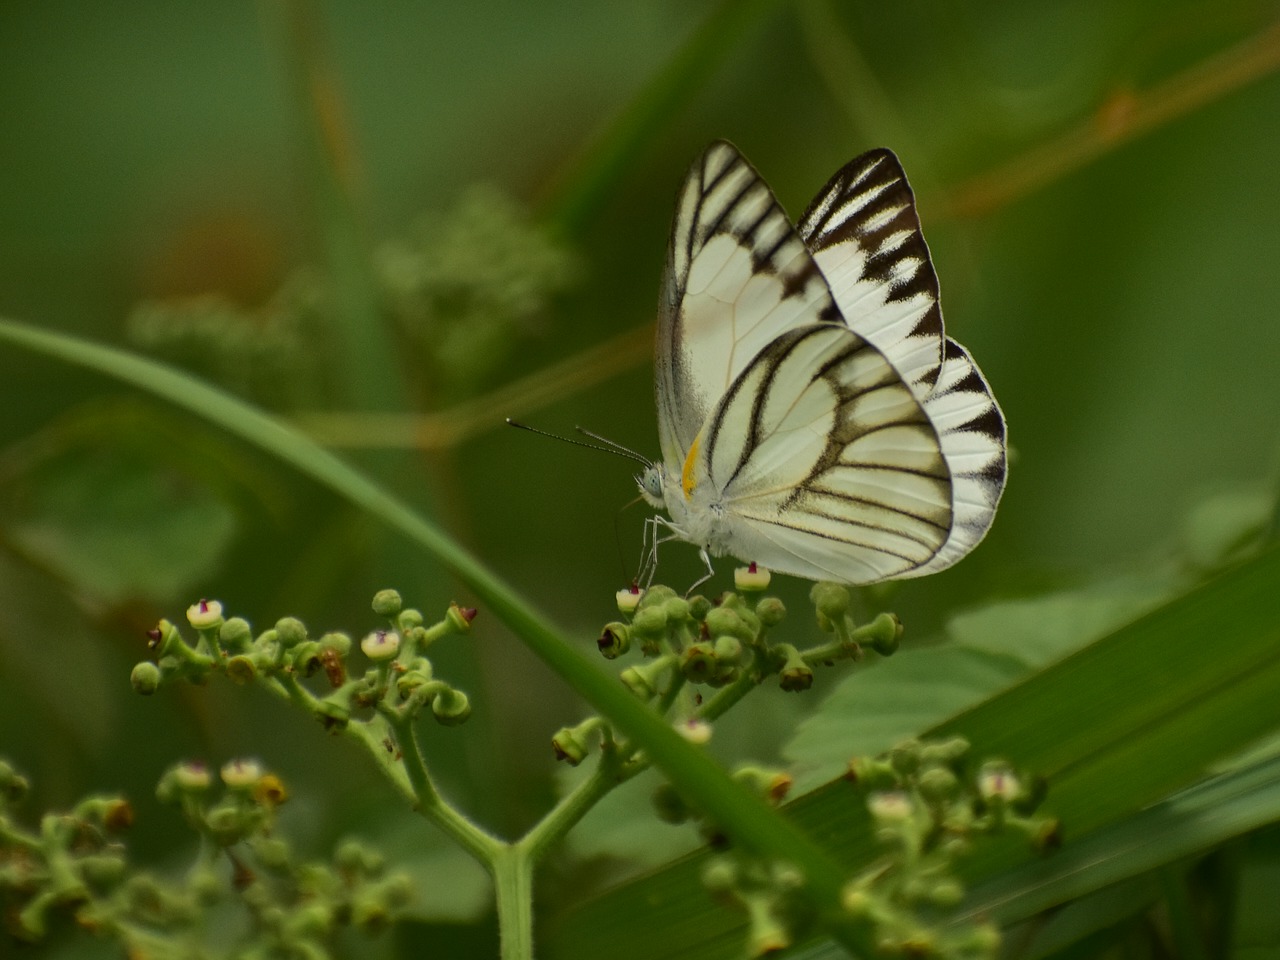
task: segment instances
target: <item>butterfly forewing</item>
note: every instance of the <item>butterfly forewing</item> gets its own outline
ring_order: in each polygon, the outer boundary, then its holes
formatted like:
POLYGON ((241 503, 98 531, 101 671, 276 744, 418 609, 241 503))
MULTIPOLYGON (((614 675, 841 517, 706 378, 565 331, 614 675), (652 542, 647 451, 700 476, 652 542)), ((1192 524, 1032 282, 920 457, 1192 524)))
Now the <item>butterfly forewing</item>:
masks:
POLYGON ((936 382, 944 356, 943 328, 937 279, 921 229, 913 194, 898 159, 890 150, 876 149, 855 158, 833 176, 798 222, 798 231, 824 275, 846 324, 881 350, 907 383, 923 394, 936 382))
POLYGON ((663 459, 678 466, 720 397, 760 351, 782 332, 797 325, 823 320, 838 322, 838 312, 819 270, 766 183, 731 144, 714 142, 691 168, 681 193, 669 248, 667 277, 661 304, 657 341, 656 386, 663 459))

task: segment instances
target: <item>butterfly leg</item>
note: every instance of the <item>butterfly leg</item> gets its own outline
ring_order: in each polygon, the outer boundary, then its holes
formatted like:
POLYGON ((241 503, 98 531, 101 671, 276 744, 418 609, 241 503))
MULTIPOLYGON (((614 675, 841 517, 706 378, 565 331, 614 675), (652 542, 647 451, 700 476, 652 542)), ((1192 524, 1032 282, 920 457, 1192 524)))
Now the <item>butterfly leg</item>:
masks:
POLYGON ((715 572, 707 549, 704 547, 699 550, 700 556, 705 564, 707 572, 690 586, 685 593, 686 598, 692 594, 700 586, 711 578, 715 572))
MULTIPOLYGON (((644 540, 644 554, 642 558, 640 574, 637 579, 646 590, 651 584, 656 574, 658 562, 658 545, 675 540, 685 539, 680 532, 667 518, 655 515, 646 520, 644 540), (668 531, 666 535, 659 535, 662 529, 668 531)), ((707 576, 697 582, 703 583, 707 576)))

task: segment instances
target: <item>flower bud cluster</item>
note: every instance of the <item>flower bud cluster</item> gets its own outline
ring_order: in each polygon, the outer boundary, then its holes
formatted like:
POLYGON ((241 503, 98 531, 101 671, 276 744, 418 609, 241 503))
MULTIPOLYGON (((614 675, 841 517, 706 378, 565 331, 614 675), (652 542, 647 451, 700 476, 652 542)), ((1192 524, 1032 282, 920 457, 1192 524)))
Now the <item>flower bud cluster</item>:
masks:
POLYGON ((130 867, 123 847, 111 837, 132 823, 130 804, 118 797, 90 796, 68 813, 44 815, 37 830, 28 830, 11 818, 9 807, 25 789, 25 780, 0 759, 0 899, 13 908, 8 925, 12 933, 28 942, 43 938, 56 915, 64 914, 101 938, 114 939, 129 957, 206 955, 330 957, 343 927, 354 926, 372 933, 401 917, 413 891, 407 874, 388 871, 380 854, 353 840, 340 845, 332 862, 297 862, 287 842, 274 830, 274 811, 287 797, 282 781, 253 760, 232 760, 215 773, 200 762, 179 763, 164 774, 156 790, 160 799, 181 806, 188 821, 206 841, 193 868, 178 878, 158 878, 130 867), (249 916, 247 922, 225 923, 225 910, 215 932, 210 935, 207 910, 225 901, 235 901, 249 916), (235 846, 231 872, 217 862, 211 852, 235 846), (224 928, 246 930, 239 943, 228 945, 224 928))
POLYGON ((471 711, 468 696, 435 676, 426 652, 431 645, 446 635, 468 633, 477 611, 453 604, 439 622, 427 627, 419 610, 404 607, 396 590, 382 590, 373 598, 373 612, 386 619, 388 626, 368 633, 357 643, 367 667, 359 674, 352 670, 351 656, 357 644, 345 633, 333 631, 314 638, 300 620, 286 616, 255 637, 248 622, 239 617, 225 618, 221 602, 204 599, 188 608, 187 620, 198 636, 190 643, 175 624, 163 619, 147 636, 155 660, 142 661, 133 668, 131 682, 137 692, 150 695, 166 682, 179 679, 202 684, 214 672, 222 672, 238 683, 257 681, 306 704, 328 729, 343 730, 360 711, 389 710, 412 716, 427 706, 440 724, 452 726, 466 721, 471 711), (302 681, 322 676, 328 689, 315 695, 301 685, 302 681))
POLYGON ((54 916, 67 911, 78 916, 85 905, 118 889, 126 873, 124 846, 113 838, 133 824, 133 809, 127 801, 117 796, 93 795, 79 802, 70 812, 44 815, 37 830, 27 830, 16 820, 13 809, 28 793, 30 782, 5 760, 0 758, 0 901, 5 902, 8 932, 22 941, 41 940, 54 916))
MULTIPOLYGON (((727 592, 714 602, 703 596, 683 597, 667 586, 655 585, 643 590, 634 584, 616 592, 617 609, 622 619, 606 623, 596 641, 601 655, 610 661, 622 658, 636 648, 644 660, 625 666, 618 675, 625 686, 641 700, 652 701, 663 715, 675 713, 676 729, 693 742, 702 743, 711 735, 710 723, 766 678, 776 675, 783 691, 805 691, 813 685, 815 665, 831 665, 842 659, 862 659, 862 643, 887 656, 895 650, 903 629, 895 616, 885 613, 859 628, 847 612, 850 604, 848 588, 835 584, 816 584, 812 594, 821 628, 837 637, 808 649, 770 641, 769 633, 785 619, 787 609, 779 598, 765 594, 771 580, 770 571, 754 563, 735 571, 735 592, 727 592), (707 697, 702 689, 716 692, 707 697)), ((587 756, 586 744, 567 727, 552 741, 557 758, 576 765, 587 756)))
POLYGON ((878 838, 891 849, 889 862, 850 882, 843 895, 846 910, 875 924, 877 940, 887 952, 992 957, 999 953, 999 937, 996 929, 985 922, 943 932, 920 921, 921 914, 955 907, 965 892, 955 873, 956 862, 971 849, 977 838, 1011 828, 1024 832, 1043 851, 1057 834, 1056 820, 1033 815, 1043 791, 1031 791, 1007 763, 987 760, 974 777, 969 774, 969 743, 961 737, 940 740, 905 742, 879 758, 852 760, 848 775, 862 793, 878 838))
POLYGON ((748 924, 745 956, 753 958, 774 954, 787 948, 794 942, 797 932, 809 921, 809 910, 803 899, 796 895, 804 888, 804 876, 794 865, 780 861, 769 861, 747 855, 739 851, 730 851, 711 858, 702 869, 702 883, 715 898, 743 910, 747 914, 748 924))

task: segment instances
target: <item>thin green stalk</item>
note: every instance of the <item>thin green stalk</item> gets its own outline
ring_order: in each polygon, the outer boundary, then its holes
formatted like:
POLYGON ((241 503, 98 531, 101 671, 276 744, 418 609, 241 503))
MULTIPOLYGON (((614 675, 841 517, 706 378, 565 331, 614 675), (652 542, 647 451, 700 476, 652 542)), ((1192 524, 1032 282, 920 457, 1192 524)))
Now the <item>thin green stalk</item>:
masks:
POLYGON ((439 827, 485 867, 496 871, 496 864, 505 854, 510 846, 492 836, 463 815, 441 797, 425 766, 412 719, 405 719, 394 724, 402 757, 403 769, 412 787, 416 810, 439 827))
POLYGON ((1167 909, 1172 937, 1175 948, 1175 955, 1184 960, 1210 960, 1202 932, 1196 922, 1195 905, 1186 887, 1186 878, 1183 870, 1171 866, 1163 868, 1159 871, 1160 884, 1167 909))
POLYGON ((533 861, 522 847, 512 846, 497 850, 490 864, 495 884, 500 940, 500 955, 503 960, 533 960, 533 928, 532 887, 533 861))
MULTIPOLYGON (((577 824, 596 803, 622 782, 634 775, 629 771, 623 776, 617 748, 605 748, 591 774, 576 785, 536 824, 515 844, 525 851, 531 860, 536 862, 577 824)), ((647 764, 639 768, 647 768, 647 764)))

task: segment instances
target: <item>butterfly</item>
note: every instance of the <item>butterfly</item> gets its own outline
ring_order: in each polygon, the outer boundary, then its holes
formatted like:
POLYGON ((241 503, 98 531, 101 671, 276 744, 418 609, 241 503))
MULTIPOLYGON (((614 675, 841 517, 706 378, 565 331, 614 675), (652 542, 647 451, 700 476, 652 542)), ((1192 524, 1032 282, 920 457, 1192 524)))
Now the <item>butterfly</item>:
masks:
POLYGON ((944 333, 938 284, 906 175, 893 152, 877 148, 855 158, 833 175, 794 226, 759 173, 729 142, 716 141, 693 164, 679 193, 661 295, 656 340, 655 384, 661 456, 636 478, 645 501, 668 515, 651 518, 651 565, 659 542, 679 538, 697 546, 711 574, 711 557, 729 555, 798 577, 862 584, 934 573, 955 564, 981 541, 993 520, 1006 477, 1006 425, 989 386, 967 351, 944 333))

